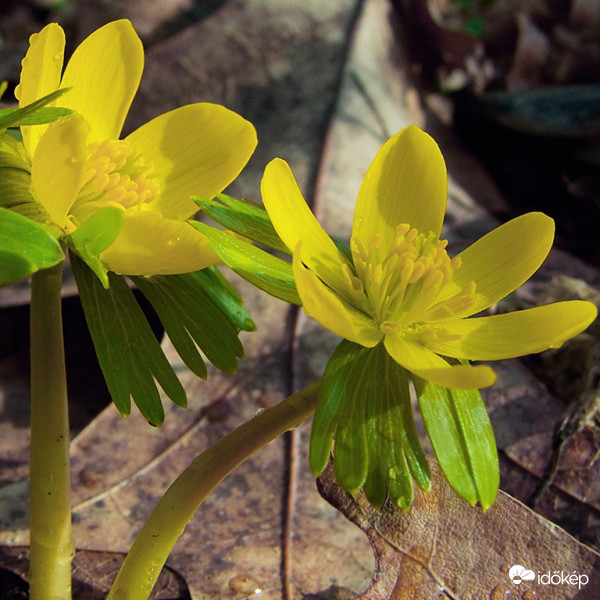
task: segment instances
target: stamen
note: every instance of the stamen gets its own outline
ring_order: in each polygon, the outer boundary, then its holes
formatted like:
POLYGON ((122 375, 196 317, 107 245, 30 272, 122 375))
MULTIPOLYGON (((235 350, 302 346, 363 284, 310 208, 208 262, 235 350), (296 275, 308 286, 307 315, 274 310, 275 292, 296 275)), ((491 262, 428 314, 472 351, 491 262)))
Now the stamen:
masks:
MULTIPOLYGON (((354 265, 355 273, 347 266, 343 267, 345 275, 356 301, 355 304, 377 320, 382 333, 392 335, 404 330, 419 328, 421 323, 459 315, 474 305, 475 284, 471 281, 461 291, 442 301, 436 300, 453 277, 461 262, 460 257, 450 258, 446 250, 448 240, 439 240, 434 233, 422 234, 405 223, 397 226, 387 252, 383 257, 379 249, 383 239, 382 235, 375 236, 367 248, 358 238, 351 238, 350 242, 354 265), (366 303, 368 310, 363 308, 366 303)), ((437 329, 437 336, 448 335, 437 329)))
POLYGON ((469 311, 475 303, 475 283, 471 280, 461 291, 447 299, 439 302, 431 306, 424 317, 426 321, 433 321, 447 318, 456 317, 463 315, 469 311))
POLYGON ((152 165, 144 161, 140 154, 135 152, 126 140, 107 140, 88 145, 88 166, 78 198, 70 211, 76 220, 82 221, 100 206, 105 205, 119 206, 124 209, 132 209, 155 200, 160 192, 160 186, 152 171, 152 165))
POLYGON ((355 305, 359 307, 364 311, 369 311, 365 301, 365 294, 362 281, 355 275, 347 264, 342 264, 342 271, 347 284, 347 287, 350 292, 352 301, 355 305))

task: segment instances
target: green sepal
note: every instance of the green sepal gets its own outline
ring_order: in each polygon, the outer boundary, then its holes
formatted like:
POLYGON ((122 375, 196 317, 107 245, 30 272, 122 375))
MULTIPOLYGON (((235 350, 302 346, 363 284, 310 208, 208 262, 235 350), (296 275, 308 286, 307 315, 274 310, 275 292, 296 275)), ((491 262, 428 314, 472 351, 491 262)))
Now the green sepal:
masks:
POLYGON ((107 270, 98 256, 114 242, 120 231, 125 217, 124 211, 116 207, 107 206, 101 208, 82 224, 71 234, 65 238, 68 246, 76 252, 100 280, 104 288, 108 288, 109 284, 107 270))
POLYGON ((493 430, 482 398, 478 390, 458 390, 445 388, 418 378, 413 377, 418 396, 420 410, 437 458, 450 484, 459 496, 471 504, 480 502, 484 510, 490 507, 497 495, 499 484, 499 464, 493 430))
POLYGON ((235 373, 237 369, 237 360, 244 357, 243 347, 238 337, 238 330, 218 304, 213 301, 213 293, 210 289, 211 281, 200 272, 177 275, 145 277, 130 277, 151 303, 165 328, 166 332, 178 353, 188 368, 201 378, 207 378, 207 369, 198 349, 199 347, 213 365, 226 372, 235 373))
POLYGON ((67 92, 69 88, 57 90, 47 95, 22 108, 14 109, 0 109, 0 130, 12 127, 46 124, 73 113, 71 109, 56 107, 46 107, 46 105, 54 101, 67 92))
POLYGON ((319 475, 327 464, 333 440, 335 436, 334 465, 337 480, 348 492, 355 493, 363 486, 368 499, 376 508, 380 508, 388 496, 401 508, 408 509, 413 501, 413 478, 422 489, 428 490, 431 484, 427 462, 419 443, 412 415, 407 372, 390 357, 382 344, 368 348, 343 340, 332 355, 323 375, 311 436, 310 449, 310 465, 314 474, 319 475))
POLYGON ((276 232, 266 211, 262 206, 247 199, 238 200, 224 194, 218 194, 216 200, 193 197, 194 200, 203 211, 214 220, 230 230, 274 250, 290 255, 290 251, 281 240, 276 232))
POLYGON ((124 277, 108 273, 109 286, 106 290, 96 276, 78 256, 70 252, 71 263, 88 326, 106 383, 116 407, 123 416, 130 414, 132 397, 142 414, 152 425, 160 426, 164 419, 164 412, 156 383, 160 385, 168 397, 177 404, 185 407, 187 403, 185 391, 171 366, 124 277))
POLYGON ((291 264, 258 248, 247 242, 235 237, 224 231, 218 230, 201 222, 193 221, 190 223, 204 234, 209 239, 211 247, 226 265, 242 277, 261 289, 278 298, 293 304, 302 305, 296 289, 291 264))
POLYGON ((66 258, 58 241, 39 224, 15 212, 0 207, 0 287, 24 279, 36 271, 54 266, 66 258))

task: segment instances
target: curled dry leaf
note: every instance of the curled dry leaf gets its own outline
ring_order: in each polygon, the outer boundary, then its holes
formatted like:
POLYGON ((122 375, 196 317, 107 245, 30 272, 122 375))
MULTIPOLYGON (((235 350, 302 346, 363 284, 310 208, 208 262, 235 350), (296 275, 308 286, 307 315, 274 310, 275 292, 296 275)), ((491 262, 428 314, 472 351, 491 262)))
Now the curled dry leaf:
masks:
POLYGON ((366 533, 375 554, 376 568, 371 584, 359 600, 373 600, 496 599, 594 600, 600 597, 600 555, 535 513, 513 498, 501 492, 493 506, 486 512, 470 506, 458 498, 446 481, 437 462, 430 463, 433 485, 430 494, 418 490, 411 511, 406 513, 387 502, 380 513, 371 507, 361 492, 355 498, 337 486, 331 465, 317 481, 321 495, 366 533))
MULTIPOLYGON (((116 552, 81 550, 77 550, 73 560, 73 600, 103 600, 108 592, 112 582, 124 558, 124 554, 116 552)), ((1 546, 0 551, 0 597, 4 600, 19 600, 28 598, 28 585, 24 578, 29 566, 28 553, 30 549, 26 546, 1 546)), ((149 600, 191 600, 190 592, 182 576, 175 570, 165 566, 151 595, 149 600)))

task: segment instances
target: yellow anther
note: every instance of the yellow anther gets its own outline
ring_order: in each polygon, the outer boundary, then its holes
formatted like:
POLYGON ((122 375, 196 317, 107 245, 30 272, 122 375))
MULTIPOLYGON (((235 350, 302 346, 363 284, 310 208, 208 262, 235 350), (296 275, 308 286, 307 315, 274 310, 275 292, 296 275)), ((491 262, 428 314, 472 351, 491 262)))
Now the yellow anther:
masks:
POLYGON ((378 321, 382 334, 391 335, 429 320, 449 317, 468 310, 474 303, 474 284, 469 284, 451 297, 441 301, 436 300, 451 281, 455 270, 460 267, 461 261, 458 257, 451 259, 447 252, 447 240, 439 240, 434 233, 423 234, 406 224, 399 224, 395 230, 395 235, 390 243, 386 254, 381 254, 380 246, 384 238, 380 235, 375 236, 366 247, 358 238, 351 238, 350 243, 355 272, 345 265, 344 272, 352 291, 354 303, 378 321), (359 287, 353 279, 357 279, 363 284, 359 287))
POLYGON ((88 167, 84 176, 84 183, 71 212, 74 217, 74 222, 89 217, 90 210, 95 210, 104 203, 120 206, 124 209, 132 209, 155 200, 161 191, 158 181, 153 175, 151 164, 145 162, 141 156, 134 151, 126 140, 107 140, 88 145, 88 167))

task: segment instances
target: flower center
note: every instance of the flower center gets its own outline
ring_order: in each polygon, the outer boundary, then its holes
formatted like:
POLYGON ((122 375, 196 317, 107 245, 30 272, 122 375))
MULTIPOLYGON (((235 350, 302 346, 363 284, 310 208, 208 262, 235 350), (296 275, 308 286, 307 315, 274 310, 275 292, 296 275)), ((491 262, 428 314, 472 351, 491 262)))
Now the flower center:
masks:
POLYGON ((376 236, 367 248, 356 238, 351 238, 350 242, 355 270, 355 275, 348 267, 344 271, 349 281, 354 303, 377 320, 383 334, 394 334, 404 330, 421 329, 422 323, 455 316, 469 309, 474 303, 475 284, 471 282, 458 292, 447 293, 447 284, 452 281, 454 271, 460 267, 460 257, 450 258, 446 250, 447 240, 441 240, 433 233, 424 234, 404 223, 396 227, 395 236, 382 260, 380 247, 384 236, 376 236))
POLYGON ((139 152, 135 151, 126 140, 108 140, 89 144, 88 149, 87 170, 84 175, 84 181, 77 199, 70 212, 73 220, 81 223, 102 206, 111 205, 127 209, 139 207, 156 199, 160 192, 160 185, 153 173, 152 164, 146 162, 139 152))

